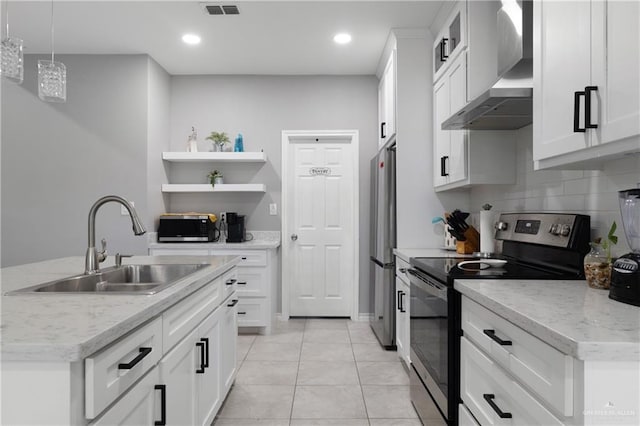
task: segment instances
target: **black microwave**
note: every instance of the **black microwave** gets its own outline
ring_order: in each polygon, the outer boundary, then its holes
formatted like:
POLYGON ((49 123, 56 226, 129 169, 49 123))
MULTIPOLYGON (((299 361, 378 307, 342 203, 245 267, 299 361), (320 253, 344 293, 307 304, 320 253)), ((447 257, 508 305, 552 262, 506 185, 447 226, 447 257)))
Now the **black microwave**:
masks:
POLYGON ((215 223, 211 216, 206 214, 183 214, 179 215, 176 214, 172 215, 160 215, 158 231, 158 242, 212 242, 216 240, 216 230, 215 223))

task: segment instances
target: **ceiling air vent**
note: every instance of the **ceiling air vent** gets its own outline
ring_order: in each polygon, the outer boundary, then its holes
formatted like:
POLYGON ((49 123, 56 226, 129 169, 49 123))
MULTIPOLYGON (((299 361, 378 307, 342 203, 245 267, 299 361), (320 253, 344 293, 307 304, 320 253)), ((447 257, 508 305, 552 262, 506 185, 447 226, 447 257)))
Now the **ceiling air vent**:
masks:
POLYGON ((235 5, 230 5, 208 4, 202 4, 205 13, 211 15, 239 15, 239 8, 235 5))

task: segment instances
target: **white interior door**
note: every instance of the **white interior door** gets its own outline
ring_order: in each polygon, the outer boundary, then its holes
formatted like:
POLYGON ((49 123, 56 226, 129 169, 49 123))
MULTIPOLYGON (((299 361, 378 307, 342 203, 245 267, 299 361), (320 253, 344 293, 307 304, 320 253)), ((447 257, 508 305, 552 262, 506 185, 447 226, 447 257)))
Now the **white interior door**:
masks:
POLYGON ((356 224, 357 200, 355 182, 357 175, 357 151, 354 147, 354 137, 338 134, 295 137, 291 136, 283 138, 287 157, 285 169, 286 193, 283 197, 286 221, 283 217, 283 279, 283 316, 320 316, 324 317, 353 316, 358 313, 354 303, 354 294, 357 289, 356 224))

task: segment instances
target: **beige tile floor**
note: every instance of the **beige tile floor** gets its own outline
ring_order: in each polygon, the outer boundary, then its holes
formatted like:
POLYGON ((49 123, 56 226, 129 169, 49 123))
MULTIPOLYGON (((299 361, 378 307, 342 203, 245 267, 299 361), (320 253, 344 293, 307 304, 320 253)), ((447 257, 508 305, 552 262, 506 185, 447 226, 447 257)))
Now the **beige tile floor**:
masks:
POLYGON ((213 425, 326 426, 417 426, 421 424, 410 402, 408 376, 395 352, 382 349, 366 322, 354 322, 342 319, 294 319, 284 322, 279 322, 271 335, 240 335, 238 339, 238 374, 235 382, 213 425))

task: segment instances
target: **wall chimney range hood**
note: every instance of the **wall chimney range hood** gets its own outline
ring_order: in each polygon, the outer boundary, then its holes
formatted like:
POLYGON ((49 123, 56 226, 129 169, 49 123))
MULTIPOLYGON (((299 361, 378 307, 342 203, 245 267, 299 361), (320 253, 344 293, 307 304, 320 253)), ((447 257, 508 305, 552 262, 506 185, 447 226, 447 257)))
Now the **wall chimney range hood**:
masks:
POLYGON ((532 0, 501 0, 502 6, 497 13, 498 51, 497 59, 499 79, 494 85, 442 123, 442 130, 472 129, 477 130, 505 130, 518 129, 532 123, 533 74, 532 51, 532 0))

